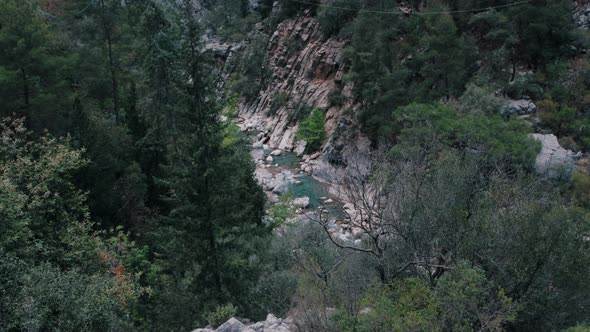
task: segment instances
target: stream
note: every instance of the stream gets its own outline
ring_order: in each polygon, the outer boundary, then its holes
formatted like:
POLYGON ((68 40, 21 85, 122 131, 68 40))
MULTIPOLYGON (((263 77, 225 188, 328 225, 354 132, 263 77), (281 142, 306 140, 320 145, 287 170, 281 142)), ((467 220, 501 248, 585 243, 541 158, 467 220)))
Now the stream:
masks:
POLYGON ((277 178, 283 179, 283 175, 286 179, 284 181, 287 185, 287 192, 291 194, 296 198, 309 197, 309 204, 306 209, 316 209, 321 206, 325 208, 330 212, 337 212, 339 205, 329 192, 330 184, 318 180, 310 174, 300 170, 300 163, 303 161, 293 152, 282 151, 281 155, 276 156, 272 156, 272 162, 265 161, 271 151, 260 148, 253 148, 251 154, 256 163, 256 175, 266 192, 272 202, 274 199, 271 187, 277 186, 280 182, 277 178), (264 183, 273 183, 265 188, 264 183))

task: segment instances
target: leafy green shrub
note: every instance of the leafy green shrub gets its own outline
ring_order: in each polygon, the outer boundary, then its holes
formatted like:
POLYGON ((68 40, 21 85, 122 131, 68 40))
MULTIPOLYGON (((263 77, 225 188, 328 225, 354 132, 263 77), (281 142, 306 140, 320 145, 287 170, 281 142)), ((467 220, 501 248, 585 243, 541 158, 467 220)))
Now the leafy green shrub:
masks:
POLYGON ((280 196, 278 204, 274 204, 267 210, 267 214, 271 221, 271 226, 274 228, 282 226, 286 224, 287 220, 295 216, 295 208, 291 205, 294 196, 290 191, 285 194, 280 196))
POLYGON ((417 146, 425 143, 425 138, 436 136, 437 140, 448 146, 465 151, 475 151, 486 156, 491 162, 500 160, 507 161, 514 166, 519 165, 530 170, 539 148, 539 144, 530 140, 528 136, 530 129, 523 120, 517 119, 503 120, 499 115, 489 116, 465 115, 448 106, 440 104, 413 104, 397 109, 394 115, 402 129, 398 138, 400 142, 417 146))
POLYGON ((237 311, 236 307, 230 303, 231 304, 217 306, 217 308, 207 316, 208 323, 215 327, 217 327, 236 315, 237 311))
POLYGON ((311 151, 316 151, 320 148, 322 143, 327 137, 324 126, 325 116, 323 112, 319 109, 315 108, 311 112, 300 124, 297 133, 297 138, 303 140, 307 142, 306 150, 311 151))
POLYGON ((574 198, 580 205, 590 208, 590 175, 582 172, 576 172, 573 177, 573 185, 572 194, 574 198))
POLYGON ((475 115, 493 115, 498 113, 502 105, 500 98, 494 96, 493 92, 473 84, 469 84, 460 99, 459 110, 465 113, 475 115))
POLYGON ((356 15, 360 2, 356 0, 335 0, 330 2, 330 7, 324 7, 320 9, 317 15, 321 30, 324 35, 328 37, 338 34, 342 28, 350 23, 356 15), (349 8, 351 10, 335 8, 333 7, 349 8))
POLYGON ((311 10, 311 14, 314 15, 317 8, 318 0, 300 1, 302 2, 287 0, 278 0, 278 11, 273 11, 272 8, 273 8, 272 1, 264 0, 261 10, 262 16, 270 14, 271 22, 271 26, 275 26, 286 19, 294 17, 299 14, 303 13, 307 9, 311 10))
POLYGON ((538 113, 543 125, 552 129, 556 135, 564 135, 570 132, 576 117, 576 110, 570 107, 563 106, 549 99, 539 101, 537 104, 538 108, 538 113))
POLYGON ((334 106, 339 107, 343 105, 344 101, 344 99, 339 89, 333 89, 328 95, 328 102, 330 106, 334 106))
POLYGON ((277 270, 266 274, 259 280, 257 285, 252 292, 251 306, 250 310, 256 319, 264 319, 268 313, 272 313, 276 316, 283 318, 291 307, 291 302, 297 287, 298 278, 296 273, 290 270, 277 270))
MULTIPOLYGON (((417 278, 409 278, 402 280, 396 281, 388 285, 378 285, 368 291, 361 302, 361 308, 367 308, 366 313, 360 314, 358 318, 358 331, 440 331, 441 329, 438 319, 440 308, 435 296, 426 283, 417 278)), ((350 320, 342 320, 337 322, 343 329, 345 324, 350 324, 350 320)))
POLYGON ((312 112, 313 108, 307 104, 301 103, 292 111, 292 118, 297 121, 301 121, 304 119, 312 112))
POLYGON ((486 278, 484 270, 467 261, 460 261, 454 270, 444 274, 436 285, 435 291, 436 297, 445 310, 441 311, 440 321, 448 330, 459 331, 472 331, 475 326, 487 326, 491 332, 502 330, 503 325, 507 322, 513 321, 516 317, 515 306, 510 298, 506 296, 504 290, 496 287, 486 278))
POLYGON ((542 97, 544 92, 542 87, 529 76, 518 76, 514 81, 510 83, 504 88, 505 94, 511 98, 516 99, 520 99, 527 96, 533 99, 538 99, 542 97))

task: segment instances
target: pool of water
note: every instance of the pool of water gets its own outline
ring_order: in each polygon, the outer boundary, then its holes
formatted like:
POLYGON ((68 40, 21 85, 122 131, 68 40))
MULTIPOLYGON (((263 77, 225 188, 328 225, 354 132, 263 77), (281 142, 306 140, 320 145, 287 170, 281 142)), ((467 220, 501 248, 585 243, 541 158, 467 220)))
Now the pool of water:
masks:
POLYGON ((273 164, 278 164, 279 166, 292 168, 295 169, 299 167, 299 163, 300 161, 296 154, 294 153, 284 153, 276 157, 275 155, 273 158, 273 164))
POLYGON ((322 183, 316 179, 309 175, 305 174, 300 174, 297 179, 302 183, 294 184, 296 183, 290 184, 289 189, 292 194, 296 197, 309 197, 310 201, 310 205, 309 208, 316 208, 320 206, 322 202, 321 202, 320 198, 326 196, 327 191, 322 183))

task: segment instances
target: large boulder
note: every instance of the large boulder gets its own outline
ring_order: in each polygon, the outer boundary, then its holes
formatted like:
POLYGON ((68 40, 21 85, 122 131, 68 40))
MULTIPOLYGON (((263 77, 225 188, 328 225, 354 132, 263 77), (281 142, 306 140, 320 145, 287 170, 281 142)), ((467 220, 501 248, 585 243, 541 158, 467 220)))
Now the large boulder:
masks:
POLYGON ((287 323, 271 314, 268 314, 265 322, 264 323, 264 327, 263 331, 266 332, 288 332, 292 331, 289 328, 290 324, 287 323))
POLYGON ((293 201, 293 206, 297 207, 298 208, 307 208, 310 204, 310 198, 308 197, 298 197, 300 198, 295 198, 293 201))
POLYGON ((537 107, 532 101, 524 99, 518 100, 512 100, 503 108, 502 113, 506 115, 525 115, 533 113, 537 110, 537 107))
POLYGON ((306 147, 306 142, 302 140, 298 140, 295 145, 293 152, 299 157, 300 157, 304 154, 306 147))
POLYGON ((272 191, 273 193, 278 195, 282 195, 288 192, 289 191, 289 187, 287 182, 281 182, 274 186, 272 191))
POLYGON ((535 168, 538 173, 551 179, 570 180, 575 166, 574 153, 561 147, 556 136, 552 134, 531 134, 532 138, 542 143, 541 151, 538 154, 535 161, 535 168))
POLYGON ((231 318, 223 324, 216 329, 215 332, 255 332, 255 331, 241 322, 235 318, 231 318))

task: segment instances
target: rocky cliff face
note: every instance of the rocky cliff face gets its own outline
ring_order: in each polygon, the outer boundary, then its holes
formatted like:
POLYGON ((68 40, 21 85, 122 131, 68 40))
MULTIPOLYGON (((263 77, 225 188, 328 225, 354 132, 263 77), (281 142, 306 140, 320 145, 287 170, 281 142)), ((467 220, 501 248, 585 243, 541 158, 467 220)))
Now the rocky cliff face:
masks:
POLYGON ((326 40, 319 29, 319 22, 308 13, 304 15, 285 20, 278 25, 269 40, 266 51, 267 59, 264 66, 268 75, 256 97, 241 104, 239 113, 240 125, 245 131, 254 131, 258 133, 257 139, 271 148, 303 153, 304 142, 298 142, 296 136, 298 122, 296 116, 297 110, 303 107, 317 107, 326 111, 326 130, 330 139, 323 146, 325 161, 340 164, 345 163, 344 147, 351 143, 358 142, 362 145, 368 144, 354 124, 352 116, 358 107, 351 100, 352 85, 343 83, 343 77, 346 69, 343 60, 343 52, 347 42, 331 38, 326 40), (329 95, 336 91, 342 94, 342 102, 337 106, 330 105, 329 95))

